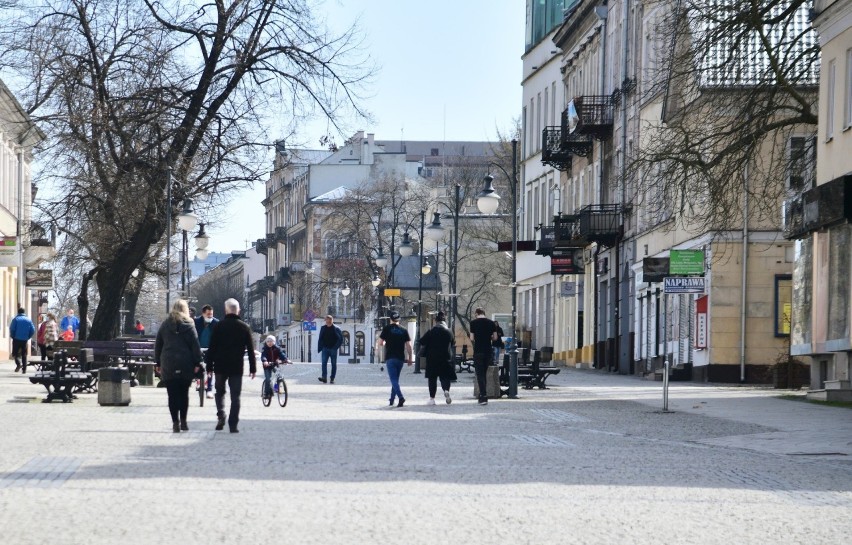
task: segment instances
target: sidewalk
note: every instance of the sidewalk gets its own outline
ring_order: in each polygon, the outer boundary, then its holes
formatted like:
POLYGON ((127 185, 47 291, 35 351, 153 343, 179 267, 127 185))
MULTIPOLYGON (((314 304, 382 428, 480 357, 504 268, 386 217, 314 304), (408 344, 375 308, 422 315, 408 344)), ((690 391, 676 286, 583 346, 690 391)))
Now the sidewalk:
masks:
MULTIPOLYGON (((705 442, 714 444, 777 454, 818 456, 824 459, 852 460, 852 409, 780 398, 785 395, 805 396, 805 391, 780 390, 769 387, 749 385, 703 384, 687 382, 669 382, 669 411, 697 414, 739 422, 774 428, 779 431, 720 438, 705 442)), ((663 411, 663 383, 594 370, 569 369, 559 375, 562 381, 554 381, 554 385, 562 384, 596 397, 637 402, 663 411)))

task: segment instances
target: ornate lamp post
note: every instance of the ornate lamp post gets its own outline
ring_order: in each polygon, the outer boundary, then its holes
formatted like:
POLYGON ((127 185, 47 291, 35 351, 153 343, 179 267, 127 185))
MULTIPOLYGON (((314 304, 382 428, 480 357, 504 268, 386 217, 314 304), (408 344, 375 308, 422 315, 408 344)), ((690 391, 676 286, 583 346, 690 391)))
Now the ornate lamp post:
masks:
MULTIPOLYGON (((510 366, 508 396, 511 400, 517 398, 518 373, 517 362, 518 355, 517 342, 517 333, 516 329, 517 319, 517 242, 518 235, 517 216, 517 192, 518 188, 517 173, 517 140, 512 140, 512 174, 508 177, 511 187, 511 202, 510 206, 512 217, 512 274, 511 283, 512 293, 511 297, 512 313, 512 340, 510 350, 510 366)), ((493 178, 490 174, 485 176, 485 187, 478 196, 477 205, 480 212, 486 215, 493 215, 497 210, 500 203, 500 197, 493 188, 493 178)))

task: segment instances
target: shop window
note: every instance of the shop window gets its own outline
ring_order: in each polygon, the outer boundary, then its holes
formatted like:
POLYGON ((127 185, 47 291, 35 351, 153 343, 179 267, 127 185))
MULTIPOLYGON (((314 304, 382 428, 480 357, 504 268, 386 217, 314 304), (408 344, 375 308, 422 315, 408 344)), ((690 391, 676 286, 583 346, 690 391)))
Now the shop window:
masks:
POLYGON ((791 331, 792 309, 792 275, 775 275, 775 337, 789 337, 791 331))

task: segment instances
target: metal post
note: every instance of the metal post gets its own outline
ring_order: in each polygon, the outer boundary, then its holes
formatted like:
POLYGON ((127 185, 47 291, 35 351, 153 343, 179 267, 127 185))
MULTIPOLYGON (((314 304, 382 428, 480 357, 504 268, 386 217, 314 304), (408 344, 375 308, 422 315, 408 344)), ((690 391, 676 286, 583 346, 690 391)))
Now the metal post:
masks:
POLYGON ((182 229, 182 239, 181 262, 181 292, 184 297, 186 297, 186 272, 188 260, 187 251, 188 253, 188 248, 187 231, 182 229))
POLYGON ((457 304, 458 296, 457 285, 458 263, 458 238, 459 226, 460 204, 460 195, 461 185, 457 183, 455 187, 455 203, 453 243, 453 252, 452 261, 453 265, 451 273, 452 321, 451 327, 453 334, 455 340, 455 326, 457 315, 457 304))
POLYGON ((664 320, 663 343, 664 368, 663 383, 663 411, 668 411, 668 396, 670 363, 668 357, 668 301, 669 297, 668 294, 664 294, 664 320))
POLYGON ((414 346, 414 354, 415 364, 413 374, 421 374, 420 359, 419 353, 420 345, 420 324, 422 317, 422 291, 423 275, 422 271, 424 255, 424 249, 423 247, 424 237, 425 217, 426 211, 421 209, 420 242, 419 263, 421 266, 421 270, 419 274, 417 309, 416 334, 414 346))
POLYGON ((172 179, 171 181, 172 170, 170 166, 167 169, 166 224, 166 311, 167 315, 171 309, 170 299, 171 281, 171 261, 170 257, 171 241, 171 226, 172 222, 171 213, 171 191, 172 179))
POLYGON ((508 393, 508 398, 517 399, 518 381, 517 315, 517 241, 518 237, 517 214, 517 193, 518 189, 517 170, 517 140, 512 139, 512 176, 510 181, 512 196, 511 202, 512 226, 512 293, 511 297, 512 313, 512 344, 510 352, 510 368, 508 393))

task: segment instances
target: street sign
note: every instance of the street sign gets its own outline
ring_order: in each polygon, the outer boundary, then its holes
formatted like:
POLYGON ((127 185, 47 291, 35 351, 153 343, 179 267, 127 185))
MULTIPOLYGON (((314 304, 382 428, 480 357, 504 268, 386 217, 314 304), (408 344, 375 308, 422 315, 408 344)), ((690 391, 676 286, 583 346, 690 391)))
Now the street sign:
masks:
POLYGON ((312 321, 304 321, 302 324, 302 330, 305 331, 316 331, 316 323, 312 321))
POLYGON ((389 287, 384 289, 384 295, 388 297, 399 296, 401 296, 401 289, 399 288, 391 288, 389 287))
POLYGON ((53 289, 53 271, 49 269, 27 269, 25 276, 25 284, 27 288, 34 289, 53 289))
POLYGON ((316 319, 316 317, 315 313, 312 309, 308 309, 304 311, 303 316, 303 320, 307 321, 311 321, 311 322, 316 319))
POLYGON ((551 256, 551 275, 574 274, 584 274, 583 249, 553 249, 551 256))
POLYGON ((653 258, 647 257, 643 259, 643 272, 642 281, 647 283, 658 282, 662 282, 665 277, 669 275, 670 262, 669 258, 653 258))
POLYGON ((704 254, 703 250, 670 250, 669 274, 677 276, 698 275, 703 275, 705 271, 704 266, 704 254))
POLYGON ((703 294, 705 291, 705 277, 666 277, 663 282, 664 286, 664 293, 669 294, 703 294))

